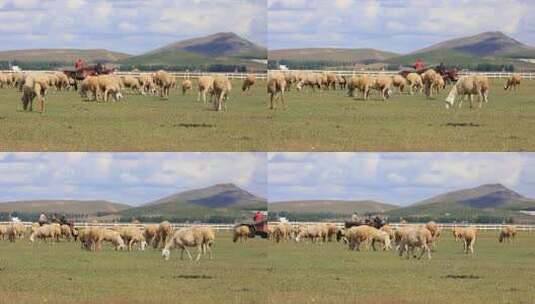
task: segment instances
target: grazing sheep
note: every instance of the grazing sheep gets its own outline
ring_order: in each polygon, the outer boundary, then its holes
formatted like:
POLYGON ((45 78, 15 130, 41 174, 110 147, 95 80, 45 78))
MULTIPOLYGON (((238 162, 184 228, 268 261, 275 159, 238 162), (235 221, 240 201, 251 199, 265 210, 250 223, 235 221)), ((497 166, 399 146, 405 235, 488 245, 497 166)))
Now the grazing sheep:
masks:
POLYGON ((247 75, 242 84, 242 92, 250 91, 251 87, 255 85, 256 81, 256 76, 254 75, 247 75))
MULTIPOLYGON (((119 101, 123 96, 121 92, 121 86, 120 79, 116 77, 109 75, 101 75, 97 76, 99 92, 103 93, 104 101, 107 102, 110 95, 112 96, 114 101, 119 101)), ((98 102, 98 97, 97 100, 98 102)))
POLYGON ((407 79, 400 75, 394 75, 392 79, 392 83, 393 87, 397 87, 400 94, 402 94, 405 88, 408 84, 408 83, 407 79))
POLYGON ((272 234, 273 238, 277 243, 281 241, 282 240, 286 240, 290 232, 287 230, 287 226, 281 223, 279 223, 272 228, 273 230, 272 234))
POLYGON ((347 76, 343 75, 342 76, 338 76, 337 82, 338 82, 340 90, 342 90, 346 89, 347 81, 347 76))
POLYGON ((10 78, 6 74, 0 73, 0 88, 4 88, 4 86, 9 86, 10 82, 10 78))
POLYGON ((247 241, 248 238, 251 232, 248 226, 244 225, 241 225, 234 227, 233 234, 233 241, 234 243, 240 240, 240 242, 247 241))
POLYGON ((460 96, 459 101, 459 108, 463 107, 462 106, 462 102, 465 96, 468 95, 470 99, 470 107, 472 110, 473 95, 478 95, 479 108, 481 108, 483 102, 488 102, 488 95, 490 86, 488 78, 486 76, 474 75, 476 76, 469 75, 471 76, 462 76, 453 87, 449 93, 446 99, 446 108, 448 109, 453 106, 458 96, 460 96))
POLYGON ((61 236, 68 240, 70 240, 72 236, 72 232, 70 226, 66 225, 62 225, 60 226, 61 232, 61 236))
POLYGON ((315 73, 306 73, 300 77, 302 77, 302 79, 297 83, 296 88, 299 92, 303 90, 305 86, 307 86, 311 88, 314 93, 316 88, 317 88, 321 91, 322 86, 323 82, 323 75, 322 75, 315 73))
POLYGON ((171 88, 175 87, 176 83, 174 77, 169 73, 163 70, 158 70, 154 75, 154 82, 159 89, 160 95, 160 97, 164 98, 168 98, 169 97, 169 93, 171 88))
POLYGON ((446 85, 444 79, 441 75, 437 73, 435 76, 433 88, 435 90, 436 94, 440 93, 440 90, 445 89, 446 85))
POLYGON ((199 226, 201 227, 193 227, 193 229, 197 229, 200 233, 202 236, 202 250, 203 254, 209 253, 209 260, 213 259, 212 246, 214 245, 215 239, 215 232, 212 228, 204 226, 199 226))
POLYGON ((422 78, 424 86, 424 91, 427 98, 429 98, 433 96, 433 88, 436 86, 435 81, 436 83, 437 74, 435 70, 431 69, 429 69, 422 74, 422 78))
POLYGON ((135 244, 139 244, 139 250, 144 251, 147 244, 142 231, 137 227, 124 227, 119 230, 120 235, 123 239, 128 248, 130 252, 135 244))
POLYGON ((409 94, 412 95, 413 95, 415 89, 421 92, 421 91, 423 88, 423 81, 421 75, 417 73, 409 73, 406 77, 409 87, 409 94))
POLYGON ((380 75, 373 79, 374 80, 371 85, 371 88, 376 90, 380 93, 382 100, 387 100, 392 94, 391 85, 392 87, 392 78, 389 76, 380 75))
POLYGON ((100 227, 88 227, 90 228, 85 229, 83 237, 83 247, 88 250, 97 252, 101 250, 102 246, 102 241, 103 243, 105 233, 105 229, 100 227))
POLYGON ((202 96, 203 103, 207 102, 206 98, 206 94, 211 92, 213 89, 214 77, 210 76, 200 76, 198 80, 198 96, 197 101, 199 102, 202 96))
POLYGON ((152 225, 147 225, 144 227, 143 234, 148 245, 152 245, 155 250, 158 246, 158 233, 159 225, 155 224, 150 224, 152 225))
POLYGON ((430 246, 433 242, 433 238, 430 231, 424 227, 412 227, 403 233, 401 238, 398 250, 399 250, 399 256, 402 257, 404 252, 406 252, 408 260, 411 256, 416 257, 414 251, 416 248, 420 248, 421 252, 417 259, 420 259, 426 252, 428 259, 431 259, 431 251, 430 246))
POLYGON ((37 238, 44 240, 45 242, 50 239, 51 240, 57 240, 61 235, 61 227, 57 224, 53 223, 55 224, 49 224, 41 226, 34 230, 30 236, 29 240, 32 244, 35 240, 37 238))
POLYGON ((112 230, 108 229, 104 229, 103 235, 103 239, 101 240, 109 242, 114 246, 115 250, 126 250, 126 245, 119 232, 112 230))
POLYGON ((298 242, 302 239, 310 239, 312 243, 318 243, 321 241, 325 241, 327 236, 327 228, 325 225, 321 224, 315 224, 317 225, 312 225, 302 226, 298 227, 297 231, 297 235, 295 239, 296 242, 298 242))
POLYGON ((354 76, 350 78, 347 84, 347 90, 348 88, 347 96, 351 97, 355 97, 355 90, 357 90, 363 94, 363 100, 367 100, 372 83, 372 80, 367 74, 359 76, 354 76))
POLYGON ((464 251, 467 255, 468 254, 469 250, 472 255, 474 252, 474 245, 476 238, 477 232, 477 228, 473 227, 468 227, 464 229, 463 229, 461 233, 461 238, 463 241, 464 247, 464 251))
POLYGON ((89 99, 88 92, 90 92, 93 94, 93 98, 90 100, 94 100, 98 101, 99 99, 99 84, 98 77, 96 76, 88 76, 81 82, 80 91, 80 93, 79 91, 81 97, 89 99))
POLYGON ((350 250, 355 250, 359 251, 362 243, 366 243, 366 248, 368 249, 371 242, 374 250, 375 250, 375 242, 377 241, 383 244, 383 250, 391 249, 391 243, 390 238, 388 233, 367 225, 360 226, 352 227, 345 232, 345 237, 347 238, 348 244, 350 250))
POLYGON ((164 247, 169 237, 171 237, 173 233, 173 229, 172 226, 169 221, 163 221, 158 225, 157 236, 156 236, 154 248, 158 248, 159 246, 164 247))
POLYGON ((141 87, 142 92, 145 94, 149 93, 153 95, 156 95, 157 89, 156 91, 156 86, 154 82, 154 79, 152 74, 142 74, 139 76, 139 80, 141 87))
POLYGON ((69 86, 69 77, 62 72, 56 72, 53 74, 56 78, 56 87, 58 91, 62 91, 67 89, 69 86))
POLYGON ((0 239, 3 240, 4 240, 6 236, 8 236, 7 232, 8 226, 6 225, 0 225, 0 239))
POLYGON ((508 243, 512 238, 513 242, 517 233, 516 227, 512 226, 504 226, 506 227, 502 227, 501 232, 500 230, 499 241, 500 243, 507 239, 508 243))
POLYGON ((386 232, 389 236, 392 241, 396 240, 395 239, 395 230, 388 224, 381 227, 380 230, 386 232))
POLYGON ((49 81, 47 76, 43 74, 37 74, 35 75, 28 75, 24 80, 22 87, 22 92, 23 94, 21 98, 23 109, 31 111, 33 110, 33 101, 36 97, 40 106, 40 112, 45 112, 45 99, 49 86, 49 81))
POLYGON ((338 82, 338 77, 336 74, 332 73, 329 72, 324 75, 325 77, 326 85, 325 83, 325 87, 328 91, 330 89, 335 90, 338 82))
POLYGON ((142 86, 140 81, 138 78, 131 76, 124 76, 122 79, 122 83, 124 86, 124 87, 129 89, 135 93, 143 95, 145 94, 144 89, 143 91, 142 86))
POLYGON ((287 83, 284 76, 280 73, 274 73, 270 75, 267 84, 267 91, 270 96, 270 109, 274 109, 274 103, 279 99, 280 99, 284 108, 286 108, 284 97, 284 92, 286 89, 287 83))
POLYGON ((504 86, 504 90, 508 90, 511 89, 514 91, 516 91, 518 86, 519 86, 522 79, 521 75, 519 74, 513 74, 513 75, 507 78, 504 86))
POLYGON ((192 84, 191 80, 187 79, 186 79, 182 81, 181 85, 182 91, 182 95, 185 95, 188 90, 192 89, 192 84))
POLYGON ((226 102, 224 105, 223 102, 229 99, 229 95, 232 89, 232 85, 229 79, 225 76, 217 76, 214 78, 213 89, 213 95, 215 96, 214 105, 216 111, 221 111, 223 107, 226 111, 226 102))
POLYGON ((462 236, 462 231, 465 229, 461 227, 453 227, 452 230, 452 234, 456 242, 460 240, 461 240, 462 236))
POLYGON ((330 243, 331 242, 333 241, 333 237, 335 237, 338 229, 337 228, 336 224, 331 223, 327 223, 329 224, 326 224, 327 230, 327 239, 330 243))
POLYGON ((177 247, 177 248, 181 249, 181 261, 183 259, 184 250, 192 262, 193 259, 187 247, 197 247, 198 252, 195 260, 198 262, 203 252, 203 246, 204 238, 202 233, 199 229, 189 228, 182 228, 177 230, 171 238, 166 244, 162 251, 162 255, 166 261, 170 258, 170 250, 177 247))

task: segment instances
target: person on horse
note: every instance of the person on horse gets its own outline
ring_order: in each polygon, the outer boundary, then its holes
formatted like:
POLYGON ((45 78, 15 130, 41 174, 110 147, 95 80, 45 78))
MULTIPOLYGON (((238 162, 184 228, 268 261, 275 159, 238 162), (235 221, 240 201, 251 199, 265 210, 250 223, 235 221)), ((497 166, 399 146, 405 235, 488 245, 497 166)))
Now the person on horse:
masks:
POLYGON ((100 75, 101 74, 103 70, 103 66, 102 63, 98 62, 95 67, 95 71, 97 75, 100 75))
POLYGON ((415 70, 419 70, 425 68, 425 65, 422 60, 418 58, 413 65, 413 67, 415 70))
POLYGON ((38 222, 39 226, 42 226, 48 223, 48 220, 45 214, 43 213, 39 215, 38 222))
POLYGON ((79 59, 75 62, 75 69, 78 70, 82 69, 85 65, 85 63, 81 58, 79 59))
POLYGON ((259 211, 257 211, 254 216, 253 219, 255 223, 260 223, 264 221, 264 217, 262 213, 259 211))

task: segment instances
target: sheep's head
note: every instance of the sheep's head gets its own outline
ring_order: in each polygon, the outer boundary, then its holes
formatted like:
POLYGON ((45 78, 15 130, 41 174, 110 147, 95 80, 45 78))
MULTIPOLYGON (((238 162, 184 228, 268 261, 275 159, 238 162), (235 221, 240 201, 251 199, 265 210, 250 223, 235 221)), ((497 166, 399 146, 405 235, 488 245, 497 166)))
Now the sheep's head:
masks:
POLYGON ((147 242, 143 240, 142 242, 141 240, 140 246, 140 250, 143 251, 144 251, 147 246, 147 242))
POLYGON ((170 254, 170 250, 168 249, 163 249, 162 252, 162 256, 165 260, 169 260, 170 254))

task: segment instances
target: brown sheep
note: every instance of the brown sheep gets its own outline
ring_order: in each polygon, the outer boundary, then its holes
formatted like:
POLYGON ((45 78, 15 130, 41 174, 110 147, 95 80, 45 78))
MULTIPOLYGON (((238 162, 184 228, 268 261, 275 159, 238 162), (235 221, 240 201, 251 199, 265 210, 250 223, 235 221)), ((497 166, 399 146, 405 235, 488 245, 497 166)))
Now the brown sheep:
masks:
POLYGON ((270 96, 270 109, 274 109, 274 104, 279 98, 284 108, 286 108, 284 97, 284 93, 286 89, 287 83, 283 74, 277 73, 273 73, 269 78, 267 84, 267 91, 270 96))
POLYGON ((147 225, 144 227, 143 234, 148 245, 152 245, 155 250, 158 246, 158 240, 157 242, 158 235, 158 231, 159 225, 155 224, 150 224, 152 225, 147 225))
POLYGON ((504 242, 504 240, 507 240, 509 242, 512 238, 513 242, 517 233, 516 227, 512 226, 504 226, 506 227, 502 227, 499 237, 499 243, 504 242))
POLYGON ((182 81, 181 85, 182 91, 182 95, 185 95, 188 90, 192 89, 192 84, 191 80, 187 79, 186 79, 182 81))
POLYGON ((431 259, 431 251, 430 246, 433 242, 433 238, 430 231, 424 227, 411 227, 403 233, 400 242, 398 249, 399 251, 399 256, 402 257, 404 252, 406 252, 408 260, 412 254, 415 258, 417 256, 414 252, 415 248, 420 248, 421 252, 417 259, 420 259, 424 253, 427 253, 428 259, 431 259))
POLYGON ((392 83, 393 87, 397 87, 400 94, 402 94, 403 93, 405 88, 408 84, 408 83, 407 79, 400 75, 394 75, 392 79, 392 83))
POLYGON ((175 87, 176 83, 174 77, 169 73, 163 70, 158 70, 154 75, 154 81, 155 85, 159 88, 160 96, 160 97, 164 98, 168 98, 169 97, 170 89, 174 87, 175 87))
POLYGON ((31 111, 33 110, 33 101, 36 97, 40 106, 40 112, 44 113, 45 109, 45 99, 49 86, 49 80, 47 76, 43 74, 39 74, 37 75, 29 75, 26 77, 22 86, 22 92, 23 94, 21 98, 23 109, 31 111))
POLYGON ((155 240, 155 243, 154 248, 157 248, 161 243, 161 247, 165 246, 166 243, 169 237, 171 237, 173 233, 172 229, 173 230, 171 225, 169 221, 163 221, 158 225, 157 236, 155 240))
POLYGON ((470 252, 472 255, 474 252, 474 245, 476 238, 477 232, 477 228, 473 227, 467 227, 461 231, 461 238, 463 241, 464 247, 464 251, 467 255, 470 252))
POLYGON ((465 96, 468 95, 470 100, 470 108, 473 109, 473 95, 477 95, 478 97, 479 108, 481 108, 483 102, 487 103, 490 86, 489 81, 487 77, 482 75, 471 75, 467 76, 462 76, 453 87, 449 93, 446 99, 446 109, 454 106, 456 100, 460 95, 459 102, 459 108, 463 107, 462 106, 462 102, 465 96))
POLYGON ((429 69, 422 74, 422 78, 424 86, 424 91, 427 98, 429 98, 433 96, 433 89, 436 85, 436 81, 437 75, 436 71, 432 69, 429 69))
POLYGON ((206 94, 211 92, 213 89, 214 77, 210 76, 200 76, 198 80, 198 97, 197 99, 198 103, 202 98, 203 103, 207 102, 206 98, 206 94))
POLYGON ((355 90, 357 90, 363 94, 363 100, 367 100, 372 83, 372 80, 367 74, 359 76, 354 76, 350 78, 347 84, 347 96, 351 97, 355 97, 355 90))
POLYGON ((374 80, 371 85, 371 88, 377 90, 380 94, 382 99, 385 100, 389 98, 392 94, 391 85, 392 87, 392 79, 390 76, 380 75, 372 79, 374 80))
POLYGON ((409 94, 412 95, 413 95, 415 89, 420 92, 422 91, 423 87, 424 87, 422 78, 420 74, 416 73, 409 73, 406 77, 409 87, 409 94))
POLYGON ((225 101, 229 99, 229 95, 232 89, 232 85, 229 79, 225 76, 218 76, 214 78, 212 95, 215 97, 214 103, 214 107, 216 111, 220 111, 224 108, 226 111, 226 103, 225 101))
POLYGON ((240 242, 247 241, 248 238, 251 232, 250 231, 249 227, 245 225, 238 225, 240 226, 236 226, 233 231, 233 241, 234 243, 240 240, 240 242))
POLYGON ((507 78, 504 86, 504 90, 508 90, 511 89, 514 91, 516 91, 518 86, 519 86, 522 79, 521 75, 519 74, 513 74, 513 75, 507 78))
POLYGON ((242 84, 242 92, 250 91, 251 87, 252 87, 255 85, 256 81, 256 76, 254 75, 247 75, 242 84))

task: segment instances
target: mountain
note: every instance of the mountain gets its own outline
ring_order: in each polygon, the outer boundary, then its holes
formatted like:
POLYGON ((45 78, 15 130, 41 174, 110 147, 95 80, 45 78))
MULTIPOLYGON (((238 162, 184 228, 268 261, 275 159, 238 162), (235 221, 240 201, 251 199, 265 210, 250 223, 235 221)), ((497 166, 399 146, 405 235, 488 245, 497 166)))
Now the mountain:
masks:
POLYGON ((114 52, 102 49, 28 49, 24 50, 20 50, 0 51, 0 61, 12 61, 35 62, 58 62, 73 63, 80 58, 89 63, 94 62, 112 62, 124 59, 130 56, 130 55, 124 53, 114 52))
POLYGON ((212 216, 236 217, 254 210, 267 210, 267 203, 265 199, 254 195, 232 184, 217 184, 206 188, 186 191, 171 195, 160 199, 142 206, 121 211, 120 214, 127 217, 158 217, 179 218, 191 220, 201 219, 212 216))
POLYGON ((535 200, 523 196, 515 192, 500 184, 486 184, 478 187, 450 192, 433 197, 403 208, 388 211, 387 214, 394 217, 404 217, 455 218, 459 220, 469 220, 479 216, 502 217, 525 217, 518 211, 523 210, 535 210, 535 200))
POLYGON ((359 214, 366 213, 380 213, 397 208, 399 208, 399 206, 392 205, 369 200, 363 201, 328 200, 327 200, 302 200, 298 201, 286 201, 270 203, 268 207, 270 212, 306 213, 310 214, 313 213, 329 213, 343 215, 350 215, 357 211, 359 214))
POLYGON ((381 61, 382 61, 399 55, 398 54, 372 49, 356 49, 334 48, 302 48, 298 49, 288 49, 270 50, 268 55, 270 60, 306 61, 326 61, 349 62, 381 61))
POLYGON ((115 213, 130 208, 131 206, 124 204, 115 203, 106 201, 96 200, 92 201, 70 200, 29 200, 27 201, 19 201, 0 203, 0 212, 6 212, 10 213, 14 212, 25 213, 56 213, 77 214, 94 215, 98 213, 115 213))

